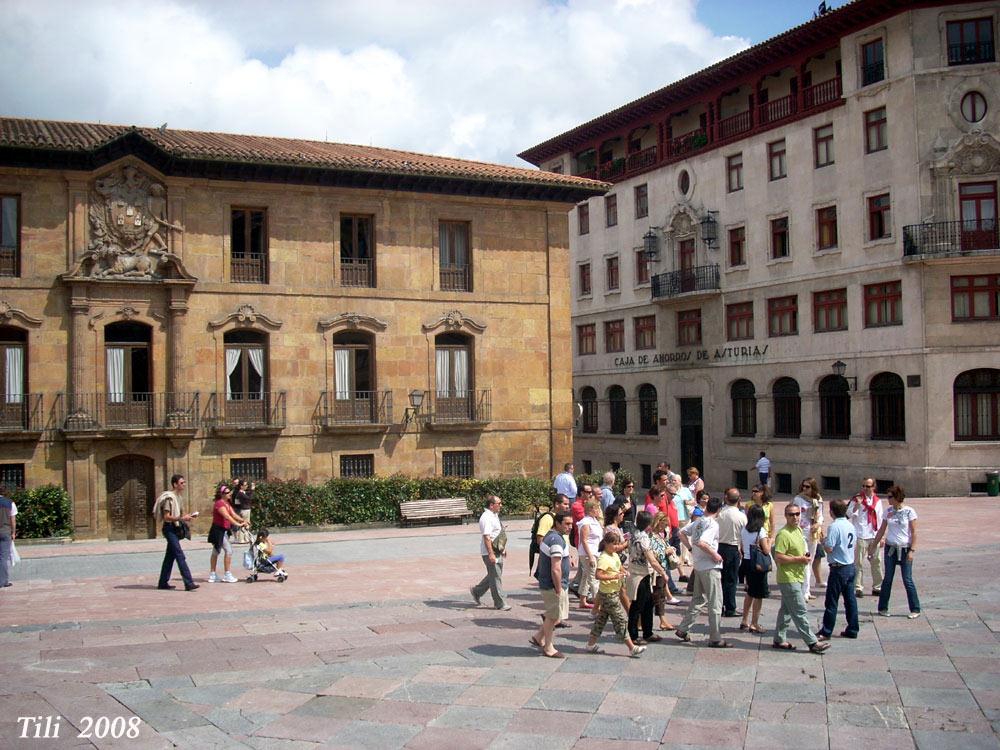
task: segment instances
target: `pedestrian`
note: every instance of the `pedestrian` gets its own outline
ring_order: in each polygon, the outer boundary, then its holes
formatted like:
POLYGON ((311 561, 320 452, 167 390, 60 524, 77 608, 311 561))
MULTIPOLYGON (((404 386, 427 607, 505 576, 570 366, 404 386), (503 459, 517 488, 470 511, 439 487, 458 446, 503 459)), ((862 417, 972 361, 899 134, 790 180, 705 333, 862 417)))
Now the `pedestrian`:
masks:
POLYGON ((236 515, 231 506, 232 492, 224 483, 217 488, 213 504, 212 525, 208 535, 208 542, 212 545, 213 550, 210 556, 210 573, 208 577, 208 583, 214 583, 218 581, 216 570, 217 563, 220 551, 224 553, 224 575, 221 581, 235 584, 237 580, 231 571, 233 549, 229 536, 230 529, 234 527, 244 530, 249 524, 241 517, 236 515))
POLYGON ((751 499, 752 503, 758 505, 763 510, 765 519, 763 528, 765 534, 773 544, 774 539, 777 532, 777 525, 774 521, 773 514, 773 508, 772 493, 769 485, 756 485, 751 492, 751 499))
MULTIPOLYGON (((542 538, 552 527, 554 520, 554 515, 557 509, 570 509, 569 499, 564 495, 558 494, 547 511, 536 515, 531 532, 531 540, 529 548, 529 574, 534 569, 534 562, 542 538)), ((578 497, 588 499, 590 491, 589 485, 583 485, 578 497)))
POLYGON ((854 639, 858 637, 859 625, 857 603, 855 595, 855 559, 856 537, 854 525, 847 519, 848 502, 842 499, 835 499, 830 504, 830 510, 834 520, 827 531, 823 545, 827 553, 829 570, 825 600, 825 610, 821 627, 816 637, 821 641, 828 640, 832 635, 836 620, 839 598, 843 598, 847 625, 845 630, 840 633, 842 637, 854 639))
POLYGON ((484 509, 479 519, 480 537, 480 551, 487 573, 480 582, 470 588, 470 593, 477 606, 481 604, 481 599, 488 589, 491 593, 495 610, 509 611, 512 607, 507 603, 502 584, 503 561, 506 555, 506 533, 499 518, 502 502, 497 495, 488 495, 484 503, 484 509), (502 542, 498 545, 497 541, 503 534, 502 542))
POLYGON ((817 481, 812 477, 807 477, 800 483, 800 493, 791 501, 802 510, 799 521, 807 547, 810 559, 810 566, 806 568, 802 584, 805 601, 812 601, 815 597, 811 591, 813 573, 812 562, 815 557, 818 544, 822 535, 823 517, 823 500, 820 494, 817 481))
POLYGON ((574 475, 575 466, 571 461, 564 464, 563 471, 556 476, 553 483, 554 493, 563 495, 570 499, 570 503, 577 498, 578 490, 574 475))
POLYGON ((634 500, 635 484, 633 480, 628 480, 623 485, 621 494, 616 496, 616 502, 620 503, 626 509, 626 515, 629 513, 633 505, 634 500))
POLYGON ((614 531, 606 533, 600 544, 600 555, 598 559, 596 576, 599 582, 600 610, 592 627, 586 647, 590 653, 601 653, 596 641, 610 618, 617 637, 624 642, 631 657, 637 658, 645 651, 646 647, 634 643, 627 631, 627 616, 620 599, 622 583, 626 575, 618 554, 624 547, 626 543, 614 531))
POLYGON ((190 530, 188 525, 198 513, 183 514, 181 496, 186 486, 186 480, 183 475, 175 474, 171 478, 171 490, 163 491, 154 504, 154 515, 161 528, 161 532, 167 541, 167 545, 158 583, 158 589, 165 590, 177 588, 169 582, 175 560, 184 583, 185 591, 191 591, 199 588, 199 584, 195 583, 189 569, 181 543, 181 538, 190 538, 190 530))
POLYGON ((687 481, 686 485, 691 494, 696 497, 699 492, 705 489, 704 480, 700 477, 700 473, 698 468, 692 466, 687 469, 687 481))
POLYGON ((746 587, 740 630, 760 634, 766 631, 760 627, 759 618, 763 599, 768 597, 767 570, 758 570, 753 563, 752 551, 755 546, 767 558, 771 553, 771 541, 764 529, 765 514, 762 507, 756 503, 748 508, 746 525, 741 531, 741 540, 742 562, 746 587))
MULTIPOLYGON (((670 570, 670 558, 676 559, 676 551, 667 541, 670 520, 667 514, 661 512, 654 516, 648 532, 652 551, 662 568, 669 574, 670 570)), ((656 576, 652 589, 654 609, 654 613, 659 619, 659 631, 671 631, 675 629, 666 616, 666 604, 681 604, 680 600, 668 592, 668 583, 670 579, 662 576, 656 576)))
POLYGON ((14 503, 8 498, 0 493, 0 588, 5 588, 12 585, 9 579, 12 553, 12 547, 16 538, 16 512, 14 503))
POLYGON ((628 629, 630 637, 637 643, 661 641, 662 637, 653 632, 654 605, 652 592, 655 576, 666 576, 666 572, 654 555, 647 530, 651 523, 653 517, 643 510, 636 518, 636 530, 629 541, 627 591, 627 595, 630 602, 628 613, 628 629), (642 641, 638 640, 640 623, 643 631, 642 641))
POLYGON ((531 644, 541 649, 543 655, 550 658, 565 658, 554 646, 554 627, 569 617, 568 583, 569 579, 569 548, 566 540, 572 521, 571 514, 561 511, 556 513, 553 526, 543 539, 540 549, 540 560, 535 576, 538 581, 544 604, 544 610, 541 628, 530 640, 531 644))
POLYGON ((721 498, 709 498, 703 515, 680 530, 681 542, 692 551, 693 567, 691 576, 693 580, 693 596, 683 619, 674 633, 683 641, 691 642, 689 632, 696 619, 707 610, 710 637, 709 646, 717 648, 730 648, 731 644, 722 639, 720 630, 722 605, 721 574, 723 559, 718 553, 719 526, 718 516, 723 504, 721 498))
POLYGON ((803 591, 803 584, 808 566, 811 561, 807 551, 806 538, 800 525, 801 514, 805 511, 794 502, 787 504, 784 512, 785 526, 778 532, 773 549, 773 556, 777 566, 776 577, 781 597, 772 647, 776 649, 791 651, 797 648, 785 639, 790 619, 812 653, 823 654, 829 647, 829 642, 819 642, 811 629, 806 612, 806 604, 803 591))
POLYGON ((276 568, 276 577, 282 581, 287 578, 288 574, 284 567, 285 557, 283 553, 275 553, 273 543, 270 537, 268 529, 264 528, 259 530, 256 537, 252 543, 259 551, 262 556, 276 568))
POLYGON ((886 617, 890 616, 889 603, 896 567, 900 568, 903 583, 907 597, 909 610, 908 619, 917 619, 922 612, 916 588, 912 578, 912 564, 917 542, 917 513, 912 507, 904 504, 905 492, 901 486, 895 485, 890 488, 888 493, 891 507, 887 509, 878 533, 867 554, 870 559, 877 553, 878 543, 885 539, 884 557, 885 573, 878 602, 878 614, 886 617))
POLYGON ((871 592, 873 596, 879 596, 883 579, 882 560, 878 554, 868 555, 878 531, 884 519, 885 511, 884 504, 875 492, 875 480, 871 476, 862 479, 861 492, 853 496, 848 508, 848 517, 854 526, 857 540, 855 559, 856 570, 855 587, 856 597, 864 597, 864 568, 867 563, 872 584, 871 592))
POLYGON ((725 504, 718 516, 719 536, 718 552, 723 559, 721 578, 722 592, 722 618, 741 616, 736 607, 737 592, 742 556, 740 550, 742 529, 747 525, 747 517, 738 507, 741 497, 738 489, 730 488, 725 491, 725 504))
POLYGON ((600 490, 601 492, 601 499, 602 511, 615 502, 615 496, 613 490, 616 478, 614 472, 609 471, 604 473, 600 490))
POLYGON ((765 451, 760 451, 758 460, 755 465, 758 474, 759 484, 763 486, 768 486, 769 482, 770 470, 771 461, 767 458, 765 451))
POLYGON ((246 524, 239 532, 236 536, 236 542, 249 544, 252 540, 251 535, 249 531, 254 492, 256 488, 255 482, 242 479, 234 479, 233 495, 233 499, 235 507, 246 524))
POLYGON ((580 576, 579 595, 579 608, 589 610, 595 606, 588 602, 588 598, 597 599, 598 587, 596 576, 599 548, 604 532, 602 521, 603 515, 599 501, 590 498, 585 505, 586 515, 576 524, 579 543, 578 554, 580 576))

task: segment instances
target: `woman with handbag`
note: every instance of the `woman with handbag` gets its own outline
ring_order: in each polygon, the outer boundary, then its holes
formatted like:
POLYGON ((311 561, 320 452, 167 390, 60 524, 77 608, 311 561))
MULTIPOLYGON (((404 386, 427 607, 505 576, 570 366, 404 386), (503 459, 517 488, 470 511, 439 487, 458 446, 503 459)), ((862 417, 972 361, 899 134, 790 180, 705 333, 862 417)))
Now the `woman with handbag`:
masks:
MULTIPOLYGON (((664 570, 676 569, 678 560, 675 549, 667 544, 666 535, 669 529, 669 516, 665 513, 660 512, 654 517, 649 530, 650 546, 657 559, 664 570)), ((680 603, 673 597, 667 594, 667 578, 658 575, 653 586, 653 597, 654 611, 659 619, 659 631, 673 631, 675 628, 666 617, 666 606, 669 597, 672 603, 680 603)))
POLYGON ((748 508, 747 515, 748 522, 741 532, 742 563, 746 587, 746 594, 743 605, 743 615, 740 630, 760 634, 766 631, 759 626, 759 618, 763 599, 769 596, 767 576, 771 566, 770 562, 771 541, 764 528, 765 514, 762 505, 754 504, 748 508))
POLYGON ((653 582, 656 576, 666 577, 666 573, 653 553, 649 536, 646 531, 652 521, 651 515, 644 511, 638 514, 636 521, 636 530, 629 542, 629 551, 627 593, 630 603, 628 614, 628 631, 632 640, 640 645, 646 642, 661 641, 662 637, 653 633, 653 616, 654 610, 652 590, 653 582), (641 623, 643 638, 639 641, 639 627, 641 623))

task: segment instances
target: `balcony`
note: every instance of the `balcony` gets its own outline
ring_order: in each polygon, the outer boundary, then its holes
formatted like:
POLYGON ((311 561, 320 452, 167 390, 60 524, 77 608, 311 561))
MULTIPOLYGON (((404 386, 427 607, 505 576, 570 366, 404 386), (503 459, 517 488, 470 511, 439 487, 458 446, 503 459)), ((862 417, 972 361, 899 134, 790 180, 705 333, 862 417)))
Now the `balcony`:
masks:
POLYGON ((43 430, 42 401, 42 394, 20 394, 20 401, 0 403, 0 441, 31 440, 37 439, 43 430))
POLYGON ((231 282, 237 283, 267 284, 267 255, 260 253, 246 253, 244 254, 234 254, 231 258, 231 282))
POLYGON ((667 158, 671 160, 675 160, 701 150, 709 145, 709 140, 706 132, 704 128, 699 128, 682 135, 671 139, 666 143, 667 151, 667 158))
POLYGON ((750 131, 753 127, 752 116, 752 112, 748 110, 730 117, 720 120, 718 124, 718 134, 720 140, 729 139, 750 131))
POLYGON ((811 86, 804 87, 802 93, 803 101, 803 105, 806 110, 815 108, 840 100, 842 97, 841 77, 835 77, 811 86))
POLYGON ((337 392, 324 391, 321 395, 320 404, 320 423, 324 432, 343 432, 348 433, 384 431, 393 420, 391 391, 359 391, 337 392))
POLYGON ((760 104, 758 111, 759 124, 764 126, 780 122, 790 117, 795 114, 797 107, 796 97, 793 93, 780 98, 760 104))
POLYGON ((160 392, 147 393, 133 392, 113 393, 60 394, 57 400, 56 413, 61 429, 67 433, 97 433, 146 432, 163 434, 193 432, 200 426, 200 394, 160 392))
POLYGON ((952 44, 948 44, 948 66, 995 62, 995 48, 992 40, 986 40, 975 42, 952 44))
POLYGON ((442 264, 440 271, 440 283, 442 291, 471 291, 471 267, 467 264, 442 264))
POLYGON ((433 395, 433 402, 429 411, 424 418, 424 422, 428 428, 441 430, 468 429, 479 429, 491 420, 491 391, 487 388, 449 394, 426 393, 424 403, 428 403, 428 396, 433 395))
POLYGON ((351 287, 374 288, 375 284, 374 279, 374 268, 371 259, 342 259, 340 268, 341 276, 341 286, 346 287, 351 287))
POLYGON ((18 248, 9 246, 0 246, 0 277, 15 277, 19 275, 18 262, 18 248))
POLYGON ((903 258, 921 258, 925 259, 985 255, 1000 255, 1000 232, 997 221, 991 220, 945 222, 908 225, 903 228, 903 258))
POLYGON ((277 435, 286 427, 286 392, 234 392, 229 394, 223 393, 211 393, 206 410, 206 420, 214 434, 221 436, 254 434, 259 435, 277 435))
POLYGON ((720 290, 720 277, 718 264, 698 266, 687 269, 654 275, 651 283, 653 299, 665 300, 697 293, 715 292, 720 290))

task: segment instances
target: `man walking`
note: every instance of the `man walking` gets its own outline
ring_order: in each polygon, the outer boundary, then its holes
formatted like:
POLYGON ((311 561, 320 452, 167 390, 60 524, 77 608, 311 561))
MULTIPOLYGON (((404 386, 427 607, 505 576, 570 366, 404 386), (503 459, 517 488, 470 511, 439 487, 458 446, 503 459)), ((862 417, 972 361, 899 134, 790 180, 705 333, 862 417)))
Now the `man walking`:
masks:
POLYGON ((723 502, 718 498, 711 498, 702 517, 679 530, 682 541, 692 552, 694 585, 693 596, 683 620, 677 627, 676 634, 682 641, 690 642, 689 630, 699 615, 707 609, 711 648, 730 648, 731 644, 721 638, 720 628, 722 603, 720 575, 723 559, 718 553, 719 526, 717 518, 723 502))
POLYGON ((809 625, 806 610, 806 604, 802 587, 805 577, 805 568, 811 561, 807 551, 805 538, 799 524, 802 509, 794 503, 788 503, 784 512, 786 525, 778 532, 773 548, 773 556, 777 566, 776 577, 781 597, 781 604, 778 612, 772 648, 794 651, 796 646, 784 640, 790 619, 812 653, 823 654, 829 647, 829 642, 818 642, 809 625))
POLYGON ((506 555, 506 548, 498 554, 494 546, 494 540, 504 531, 498 515, 502 504, 501 499, 495 495, 488 495, 485 501, 484 508, 479 520, 480 532, 480 551, 487 572, 482 580, 469 590, 476 604, 480 606, 482 597, 488 589, 492 596, 495 610, 508 611, 512 608, 506 601, 502 585, 503 560, 506 555))
POLYGON ((740 549, 741 532, 747 524, 747 517, 738 507, 741 497, 738 489, 731 488, 725 491, 725 506, 718 515, 719 535, 718 551, 723 561, 721 577, 722 593, 722 617, 735 617, 740 615, 736 608, 738 580, 742 556, 740 549))
POLYGON ((13 502, 5 496, 0 495, 0 589, 12 585, 9 580, 11 553, 13 543, 16 536, 16 513, 13 502))
POLYGON ((755 465, 758 474, 759 484, 762 486, 767 486, 769 479, 771 462, 767 457, 765 451, 760 451, 758 460, 755 465))
POLYGON ((606 511, 615 501, 614 490, 615 476, 614 472, 609 471, 604 473, 600 490, 601 492, 601 510, 606 511))
POLYGON ((872 583, 871 593, 874 597, 880 594, 883 575, 881 555, 868 555, 884 516, 884 505, 875 493, 875 478, 868 477, 862 480, 862 491, 853 497, 848 507, 847 515, 854 527, 857 538, 855 554, 856 575, 854 584, 856 597, 864 597, 864 565, 867 557, 872 583))
POLYGON ((566 539, 572 523, 572 517, 567 511, 556 512, 553 528, 543 538, 540 548, 540 561, 535 575, 538 581, 544 604, 544 612, 541 628, 530 640, 533 645, 541 649, 544 656, 551 658, 564 658, 563 654, 555 649, 553 642, 555 626, 569 617, 568 583, 569 579, 569 551, 566 539))
POLYGON ((169 582, 175 560, 186 590, 191 592, 200 586, 194 582, 181 546, 182 524, 189 524, 195 515, 183 513, 180 495, 186 486, 186 479, 181 474, 174 474, 171 478, 171 490, 165 491, 158 497, 154 506, 154 514, 163 534, 167 541, 167 545, 158 584, 158 589, 165 590, 177 588, 169 582))
POLYGON ((854 582, 855 576, 855 552, 856 542, 855 527, 846 519, 848 502, 842 499, 835 499, 829 504, 834 520, 827 532, 823 545, 826 552, 829 569, 822 626, 817 635, 818 640, 825 641, 831 637, 836 619, 839 597, 843 597, 847 627, 840 635, 846 638, 857 638, 859 630, 858 613, 854 582))

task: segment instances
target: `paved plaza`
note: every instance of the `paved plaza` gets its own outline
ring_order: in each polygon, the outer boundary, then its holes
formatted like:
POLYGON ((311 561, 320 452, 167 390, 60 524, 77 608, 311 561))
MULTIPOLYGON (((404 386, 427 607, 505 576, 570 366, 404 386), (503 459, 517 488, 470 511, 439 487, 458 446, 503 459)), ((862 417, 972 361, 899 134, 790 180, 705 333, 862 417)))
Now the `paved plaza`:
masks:
MULTIPOLYGON (((473 605, 467 589, 483 575, 475 525, 274 535, 278 548, 288 556, 289 580, 282 585, 265 576, 256 584, 206 584, 208 547, 202 538, 185 544, 200 590, 155 591, 163 541, 22 546, 13 586, 0 594, 0 747, 269 748, 595 748, 792 747, 798 750, 878 748, 1000 748, 1000 587, 997 583, 1000 501, 991 498, 912 500, 920 516, 915 577, 925 616, 908 621, 901 581, 894 586, 891 618, 873 618, 874 598, 861 598, 862 630, 856 642, 837 638, 823 658, 801 650, 787 654, 770 649, 771 637, 739 633, 737 619, 723 621, 733 650, 705 649, 704 622, 693 630, 694 645, 671 638, 650 646, 641 659, 628 659, 607 628, 603 656, 584 653, 590 616, 575 609, 571 628, 557 631, 557 645, 568 659, 544 659, 527 642, 539 621, 540 601, 527 570, 528 522, 513 522, 505 580, 513 609, 507 613, 473 605), (137 717, 138 738, 100 739, 92 735, 129 725, 97 718, 137 717), (17 717, 60 718, 58 739, 34 739, 36 727, 17 717)), ((772 630, 778 597, 765 601, 761 624, 772 630)), ((809 609, 814 621, 822 612, 822 590, 809 609)), ((673 607, 671 619, 679 622, 683 607, 673 607)))

